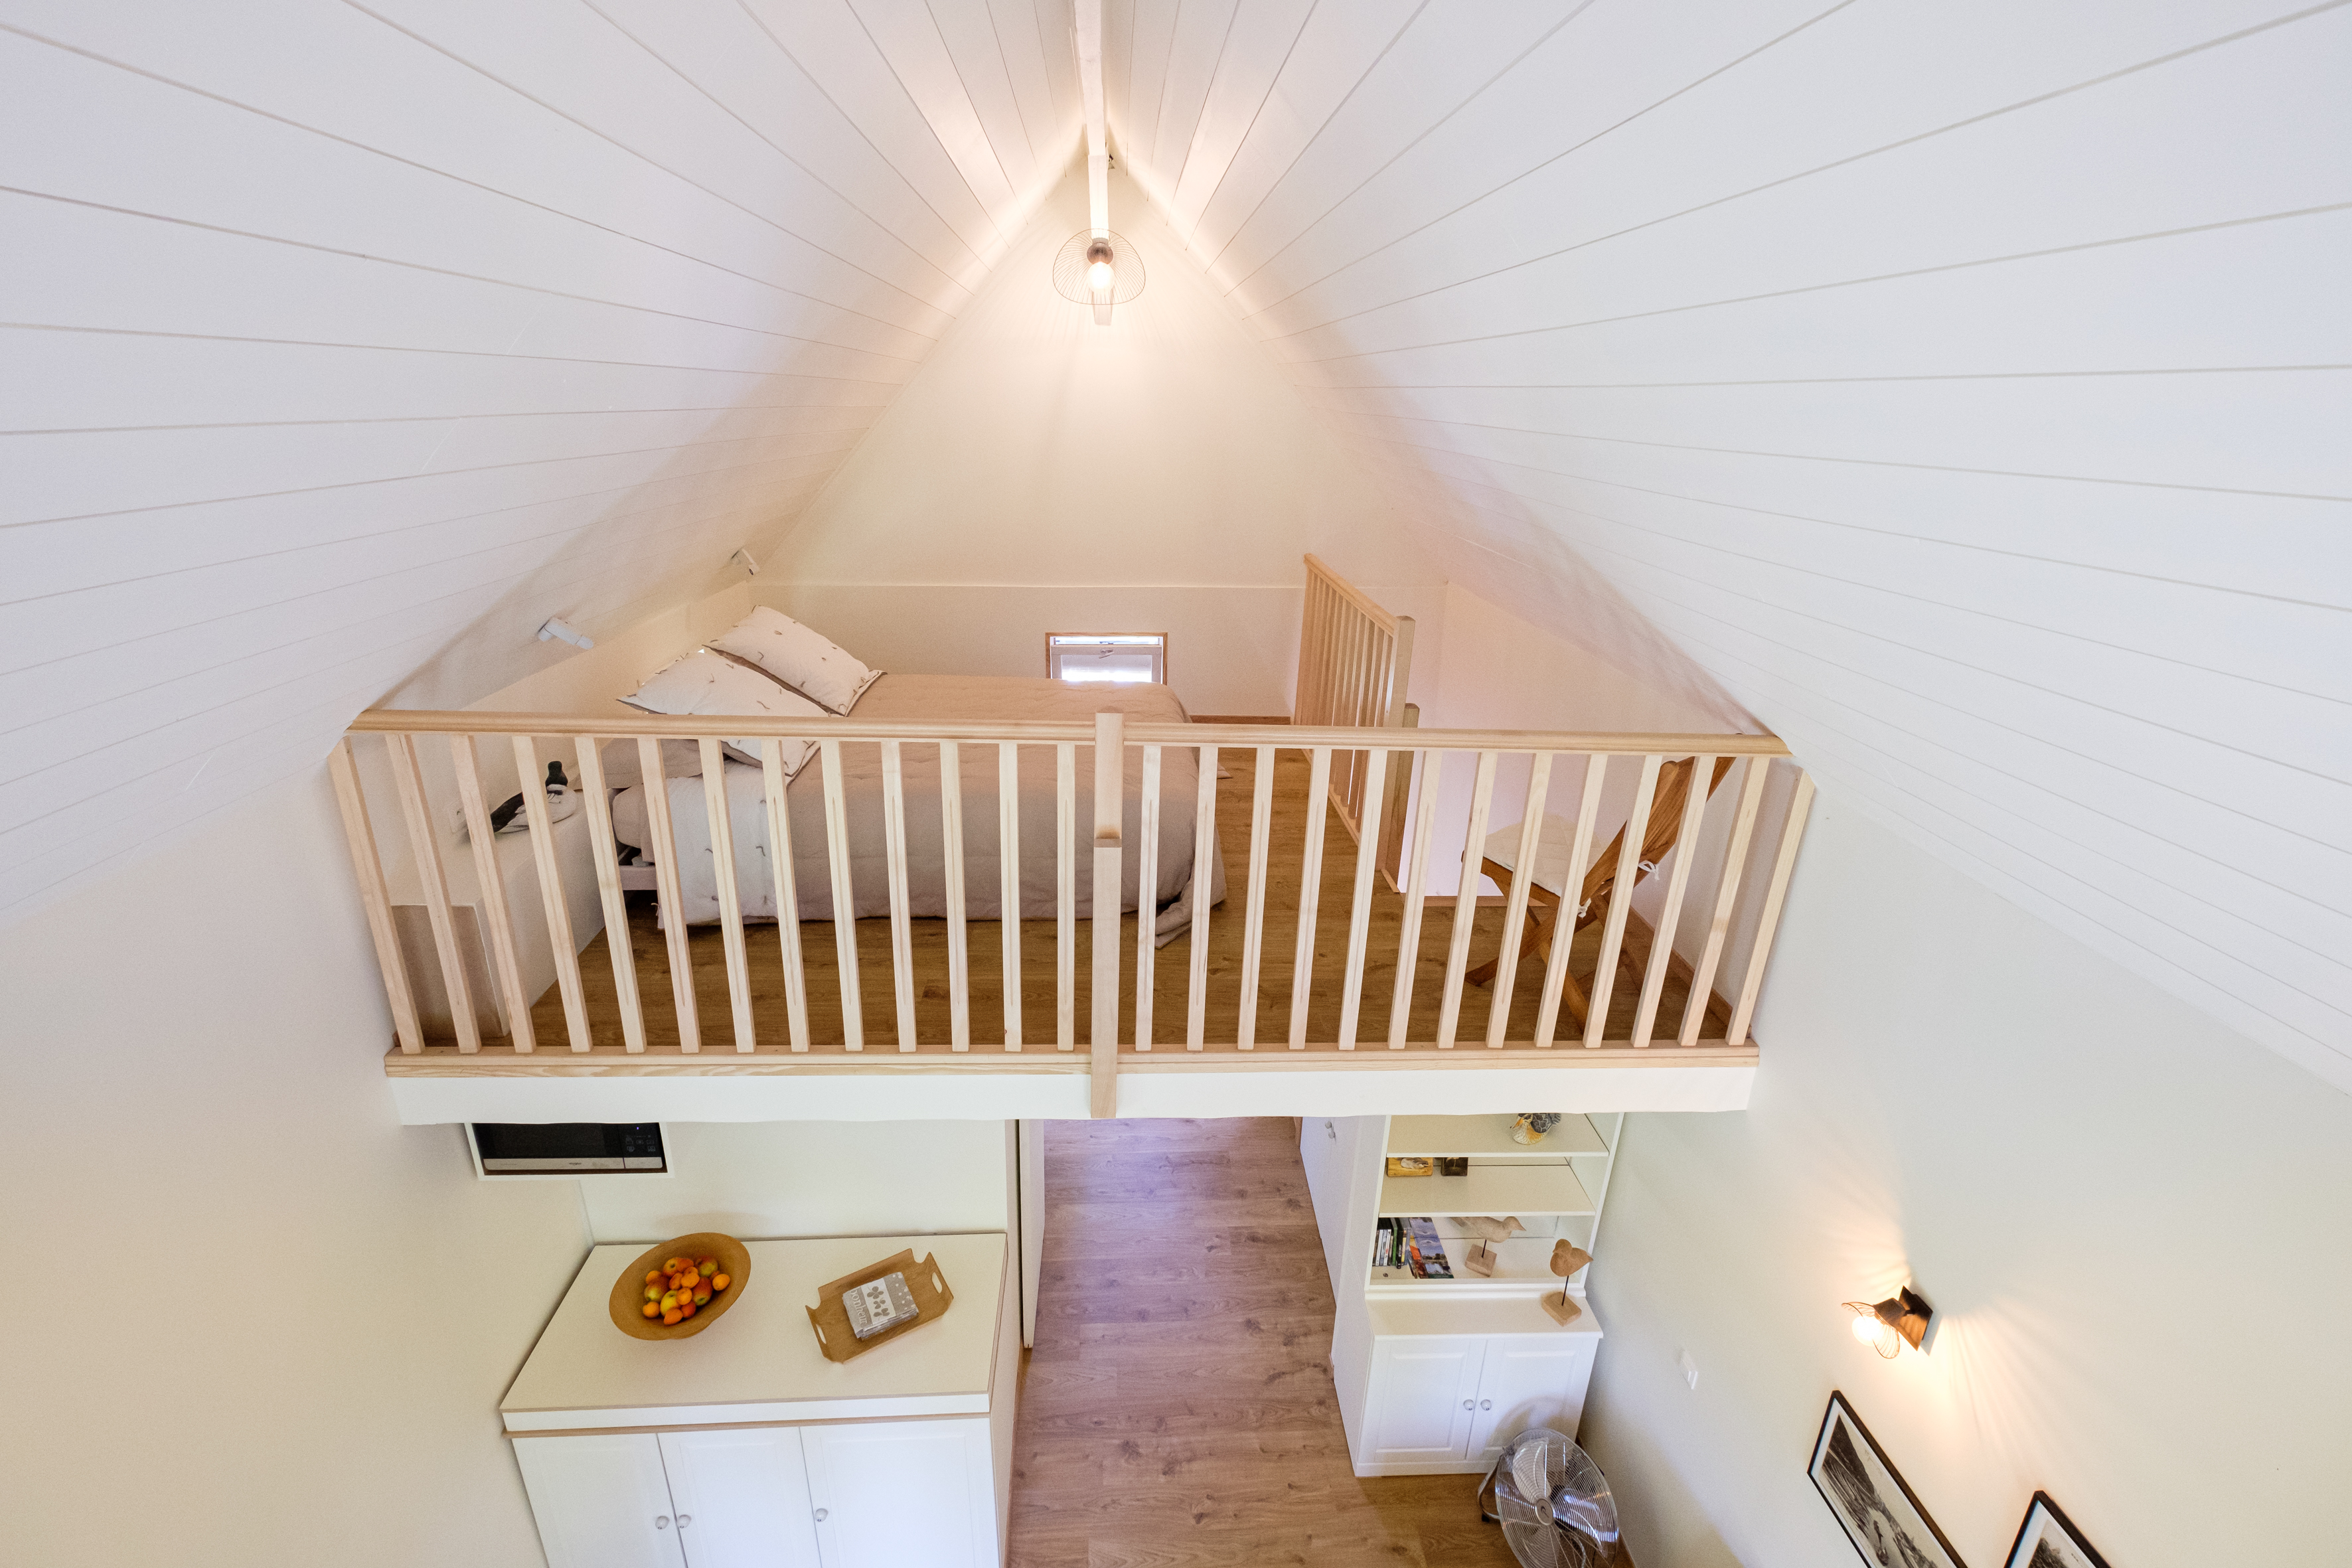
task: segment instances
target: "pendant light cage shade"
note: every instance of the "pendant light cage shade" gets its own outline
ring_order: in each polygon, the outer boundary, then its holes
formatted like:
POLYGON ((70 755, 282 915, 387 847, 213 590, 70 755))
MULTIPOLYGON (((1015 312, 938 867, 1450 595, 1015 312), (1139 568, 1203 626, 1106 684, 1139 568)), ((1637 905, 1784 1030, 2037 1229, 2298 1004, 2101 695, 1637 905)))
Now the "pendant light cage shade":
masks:
MULTIPOLYGON (((1056 253, 1052 268, 1055 291, 1073 302, 1084 305, 1097 302, 1088 284, 1089 252, 1097 243, 1097 237, 1089 230, 1075 234, 1056 253)), ((1121 237, 1114 232, 1108 238, 1114 278, 1110 304, 1124 305, 1139 296, 1145 287, 1146 270, 1139 253, 1121 237)))

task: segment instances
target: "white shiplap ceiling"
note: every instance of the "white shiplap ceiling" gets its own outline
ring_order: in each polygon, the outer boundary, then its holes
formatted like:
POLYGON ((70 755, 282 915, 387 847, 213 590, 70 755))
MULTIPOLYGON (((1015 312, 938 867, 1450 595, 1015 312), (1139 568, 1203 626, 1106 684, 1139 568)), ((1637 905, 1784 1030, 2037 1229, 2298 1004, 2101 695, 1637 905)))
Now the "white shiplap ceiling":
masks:
POLYGON ((273 779, 315 768, 349 716, 427 668, 417 699, 467 701, 565 652, 530 635, 552 613, 599 632, 723 584, 731 552, 782 534, 910 374, 1073 154, 1079 122, 1066 0, 350 0, 130 6, 7 0, 0 15, 0 921, 273 779))
MULTIPOLYGON (((2104 952, 2332 1079, 2352 1085, 2352 563, 2346 516, 2352 258, 2352 11, 2344 5, 1730 0, 1108 0, 1104 62, 1114 150, 1254 335, 1356 450, 1466 586, 1785 735, 1827 787, 2104 952)), ((551 613, 603 631, 720 584, 732 549, 782 536, 921 360, 1076 149, 1068 0, 298 0, 132 7, 0 0, 0 920, 271 780, 312 768, 350 713, 381 697, 463 701, 552 658, 529 635, 551 613)))
POLYGON ((2352 1084, 2352 408, 2351 9, 2273 3, 1933 5, 1922 0, 1599 0, 1502 5, 1402 0, 1108 0, 1105 74, 1115 150, 1266 349, 1360 452, 1465 584, 1675 684, 1711 679, 1784 736, 1831 790, 2094 946, 2348 1089, 2352 1084))

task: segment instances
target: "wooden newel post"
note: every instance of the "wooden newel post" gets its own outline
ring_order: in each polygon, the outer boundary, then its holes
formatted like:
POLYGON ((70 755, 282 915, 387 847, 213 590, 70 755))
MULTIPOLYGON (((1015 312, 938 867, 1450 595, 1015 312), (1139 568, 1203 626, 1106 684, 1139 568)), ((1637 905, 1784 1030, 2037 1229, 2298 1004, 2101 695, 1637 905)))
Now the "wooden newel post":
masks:
POLYGON ((1116 711, 1097 714, 1094 758, 1094 816, 1092 882, 1090 1116, 1099 1119, 1116 1117, 1119 1003, 1123 784, 1123 716, 1116 711))

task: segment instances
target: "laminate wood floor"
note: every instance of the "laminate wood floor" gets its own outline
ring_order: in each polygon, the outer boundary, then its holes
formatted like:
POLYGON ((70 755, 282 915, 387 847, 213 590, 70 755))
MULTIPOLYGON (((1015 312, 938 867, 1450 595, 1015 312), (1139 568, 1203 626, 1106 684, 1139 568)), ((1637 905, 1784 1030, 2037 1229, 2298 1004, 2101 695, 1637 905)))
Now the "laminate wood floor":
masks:
POLYGON ((1479 1522, 1473 1476, 1360 1479, 1351 1471, 1328 1362, 1334 1305, 1291 1121, 1286 1119, 1048 1122, 1045 1152, 1047 1217, 1035 1347, 1026 1359, 1015 1442, 1010 1557, 1013 1568, 1229 1568, 1233 1565, 1512 1565, 1500 1529, 1479 1522))

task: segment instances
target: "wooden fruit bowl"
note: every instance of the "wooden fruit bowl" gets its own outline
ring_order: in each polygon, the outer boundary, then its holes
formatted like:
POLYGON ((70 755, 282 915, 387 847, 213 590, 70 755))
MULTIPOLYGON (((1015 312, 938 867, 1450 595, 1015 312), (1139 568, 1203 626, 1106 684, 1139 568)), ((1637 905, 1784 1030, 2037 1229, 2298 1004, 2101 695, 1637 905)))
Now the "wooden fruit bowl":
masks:
POLYGON ((614 1284, 608 1305, 614 1325, 631 1337, 649 1341, 679 1340, 700 1332, 733 1305, 747 1289, 751 1260, 747 1247, 736 1238, 719 1233, 697 1233, 670 1239, 646 1250, 625 1268, 614 1284), (673 1326, 643 1316, 645 1276, 667 1258, 679 1256, 717 1258, 720 1270, 730 1277, 729 1288, 714 1297, 694 1315, 673 1326))

